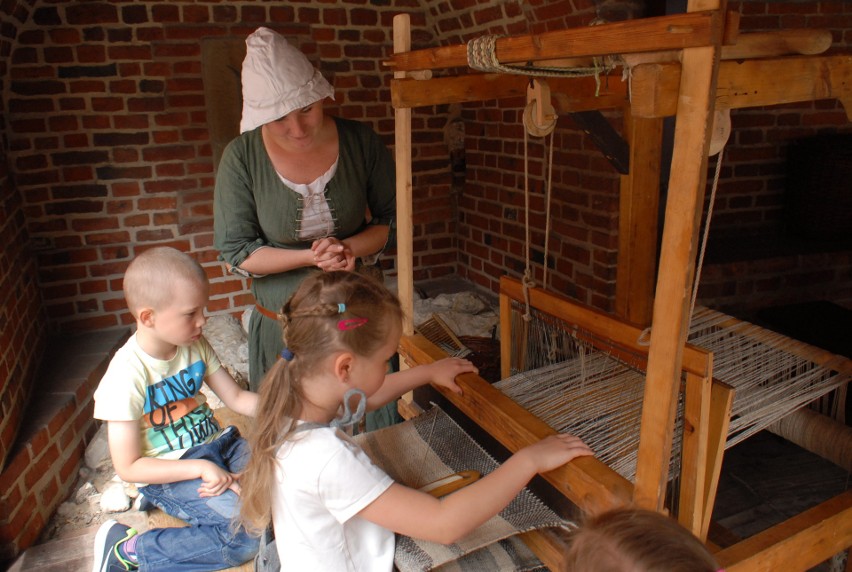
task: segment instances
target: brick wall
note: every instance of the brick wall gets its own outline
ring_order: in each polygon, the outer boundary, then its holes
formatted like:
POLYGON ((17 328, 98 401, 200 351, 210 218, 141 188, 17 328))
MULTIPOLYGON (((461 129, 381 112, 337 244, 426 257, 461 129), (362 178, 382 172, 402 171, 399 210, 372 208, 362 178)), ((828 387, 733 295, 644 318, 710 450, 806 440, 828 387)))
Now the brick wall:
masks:
MULTIPOLYGON (((800 249, 795 243, 785 250, 780 244, 790 243, 786 226, 787 162, 791 144, 801 139, 828 133, 852 133, 852 126, 840 101, 826 100, 809 103, 737 110, 731 112, 732 134, 726 148, 709 237, 708 253, 713 254, 702 273, 699 297, 701 303, 747 317, 767 306, 826 299, 852 308, 852 263, 849 246, 839 249, 836 243, 825 243, 821 252, 818 243, 800 249)), ((852 3, 840 1, 763 2, 743 0, 729 3, 729 8, 741 12, 741 31, 766 31, 795 28, 827 29, 832 32, 833 44, 827 53, 849 53, 852 46, 852 3)), ((713 158, 710 162, 708 181, 712 181, 713 158)), ((819 190, 812 195, 818 200, 819 190)))
MULTIPOLYGON (((9 162, 16 176, 33 248, 37 250, 39 277, 52 327, 62 332, 115 327, 131 323, 120 289, 123 270, 140 248, 163 243, 194 253, 206 268, 213 284, 210 312, 236 312, 252 301, 244 281, 224 276, 212 247, 212 195, 214 172, 201 61, 202 44, 210 39, 243 38, 261 24, 279 29, 312 58, 336 87, 336 100, 330 112, 372 123, 390 145, 394 126, 386 86, 390 76, 380 64, 391 48, 391 18, 402 9, 390 2, 367 6, 362 2, 315 3, 310 1, 275 4, 264 2, 57 2, 38 5, 18 32, 9 59, 9 162)), ((413 24, 423 30, 423 16, 417 16, 413 24)))
MULTIPOLYGON (((17 187, 15 174, 10 168, 6 151, 8 147, 6 113, 4 109, 0 114, 0 139, 3 143, 0 149, 0 240, 4 247, 0 255, 0 376, 0 468, 5 463, 15 440, 23 413, 23 405, 29 397, 32 379, 44 348, 47 332, 47 322, 36 277, 36 265, 31 253, 22 196, 17 187)), ((0 89, 5 93, 8 82, 9 59, 14 37, 14 28, 3 26, 0 30, 0 89)), ((9 14, 3 14, 4 21, 20 24, 27 16, 27 3, 12 3, 3 6, 9 8, 9 14)))
MULTIPOLYGON (((497 291, 500 275, 523 276, 528 261, 537 284, 544 284, 543 261, 548 260, 547 287, 587 303, 609 310, 613 301, 617 243, 618 173, 569 117, 560 117, 554 132, 550 209, 551 228, 545 245, 547 169, 549 162, 550 139, 530 137, 525 144, 522 113, 525 101, 521 98, 467 105, 463 114, 466 127, 466 184, 459 203, 459 274, 488 290, 497 291), (525 204, 528 199, 530 206, 530 239, 527 248, 525 204), (524 154, 526 149, 529 177, 525 180, 524 154), (524 189, 529 188, 529 200, 524 189)), ((531 33, 588 25, 599 14, 593 2, 539 2, 524 3, 524 29, 514 20, 509 20, 502 30, 491 25, 488 33, 531 33)), ((620 115, 607 113, 607 117, 620 129, 620 115)), ((465 41, 479 34, 463 34, 465 41)), ((610 8, 619 2, 608 2, 610 8)))

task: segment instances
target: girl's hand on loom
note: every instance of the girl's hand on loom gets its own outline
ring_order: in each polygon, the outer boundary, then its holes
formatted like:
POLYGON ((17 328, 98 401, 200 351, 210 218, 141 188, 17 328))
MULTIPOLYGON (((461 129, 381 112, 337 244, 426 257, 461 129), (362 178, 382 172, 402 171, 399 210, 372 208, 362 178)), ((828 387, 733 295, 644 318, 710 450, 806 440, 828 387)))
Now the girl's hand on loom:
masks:
POLYGON ((461 388, 456 384, 455 379, 458 375, 465 373, 478 373, 478 370, 474 364, 468 360, 460 358, 451 358, 442 359, 424 367, 431 367, 430 376, 431 380, 434 384, 448 389, 458 394, 462 394, 461 388))
POLYGON ((578 437, 568 434, 556 434, 547 437, 536 443, 518 451, 518 455, 527 455, 534 465, 537 473, 543 473, 557 468, 578 457, 593 455, 593 451, 578 437))

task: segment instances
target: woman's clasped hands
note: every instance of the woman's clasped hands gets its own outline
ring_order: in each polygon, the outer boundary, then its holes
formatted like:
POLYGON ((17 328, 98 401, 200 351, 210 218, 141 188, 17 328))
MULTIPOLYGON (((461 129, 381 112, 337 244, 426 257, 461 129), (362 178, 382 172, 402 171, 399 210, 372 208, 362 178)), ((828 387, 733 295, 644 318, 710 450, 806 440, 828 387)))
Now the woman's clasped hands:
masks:
POLYGON ((326 237, 313 241, 311 248, 315 265, 320 269, 326 272, 339 270, 352 271, 355 267, 355 257, 351 250, 348 246, 338 239, 333 237, 326 237))

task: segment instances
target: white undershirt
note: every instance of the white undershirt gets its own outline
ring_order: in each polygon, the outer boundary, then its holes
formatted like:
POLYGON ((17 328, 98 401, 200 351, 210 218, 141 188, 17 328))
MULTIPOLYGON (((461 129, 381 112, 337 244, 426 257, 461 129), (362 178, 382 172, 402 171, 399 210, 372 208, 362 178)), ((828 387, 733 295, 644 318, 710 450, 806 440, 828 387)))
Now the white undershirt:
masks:
POLYGON ((299 225, 298 237, 303 240, 313 240, 330 236, 334 234, 335 224, 335 217, 330 208, 325 196, 325 187, 335 174, 339 160, 339 156, 330 168, 322 175, 312 182, 307 184, 295 183, 278 174, 283 183, 302 196, 302 207, 301 220, 297 221, 299 225))

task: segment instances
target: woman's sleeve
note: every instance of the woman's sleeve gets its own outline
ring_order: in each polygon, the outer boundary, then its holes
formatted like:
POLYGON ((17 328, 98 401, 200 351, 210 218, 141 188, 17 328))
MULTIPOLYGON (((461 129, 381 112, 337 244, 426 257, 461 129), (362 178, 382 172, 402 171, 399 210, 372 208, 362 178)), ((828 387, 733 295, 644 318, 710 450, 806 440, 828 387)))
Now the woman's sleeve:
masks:
POLYGON ((384 144, 376 133, 371 131, 372 137, 371 145, 373 161, 369 173, 367 193, 368 206, 372 217, 369 224, 374 225, 386 225, 390 228, 387 242, 382 250, 384 250, 395 245, 396 241, 396 181, 395 162, 390 151, 384 144))
POLYGON ((238 267, 252 252, 265 245, 258 220, 257 208, 252 187, 253 178, 249 169, 245 149, 240 143, 240 139, 235 139, 225 148, 217 170, 214 192, 214 246, 220 253, 220 258, 234 267, 238 267))

